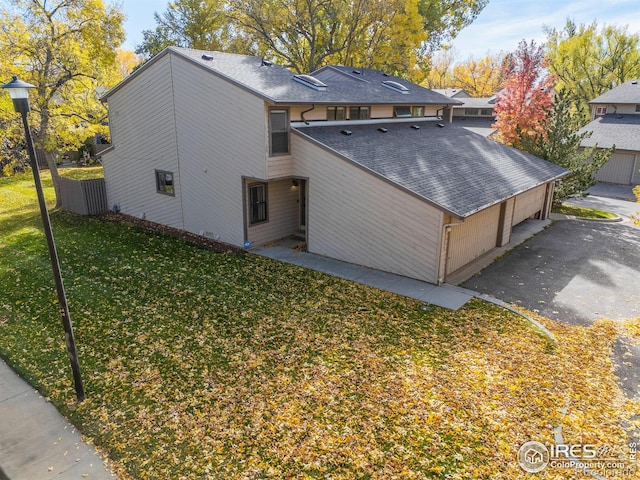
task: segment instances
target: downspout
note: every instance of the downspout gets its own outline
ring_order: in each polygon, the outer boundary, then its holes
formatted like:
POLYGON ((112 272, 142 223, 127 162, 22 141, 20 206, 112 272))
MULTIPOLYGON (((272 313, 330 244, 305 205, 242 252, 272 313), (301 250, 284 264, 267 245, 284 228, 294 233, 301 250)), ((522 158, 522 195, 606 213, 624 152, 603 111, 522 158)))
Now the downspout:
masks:
POLYGON ((309 121, 305 120, 304 115, 304 114, 309 112, 315 109, 315 104, 312 104, 311 108, 310 108, 306 110, 302 111, 300 115, 302 120, 305 124, 305 125, 309 125, 309 121))
POLYGON ((443 284, 446 278, 449 260, 450 231, 452 227, 461 225, 465 222, 457 222, 455 223, 448 223, 443 225, 442 241, 441 243, 445 245, 444 255, 445 255, 444 267, 442 273, 438 279, 438 285, 443 284), (446 235, 446 241, 444 240, 446 235))

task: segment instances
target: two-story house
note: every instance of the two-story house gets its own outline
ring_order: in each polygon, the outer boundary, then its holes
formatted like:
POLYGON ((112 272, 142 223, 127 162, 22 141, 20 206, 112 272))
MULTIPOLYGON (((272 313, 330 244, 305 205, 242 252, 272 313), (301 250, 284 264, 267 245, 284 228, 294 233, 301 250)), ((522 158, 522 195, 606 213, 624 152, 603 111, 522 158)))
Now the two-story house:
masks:
POLYGON ((566 172, 561 168, 443 121, 442 111, 459 102, 378 70, 328 66, 303 76, 257 57, 169 47, 103 96, 108 103, 112 147, 103 157, 108 204, 122 212, 240 246, 264 244, 296 233, 303 234, 310 252, 435 283, 490 250, 508 243, 513 226, 530 217, 544 218, 549 214, 554 182, 566 172))
POLYGON ((596 98, 590 102, 592 121, 579 131, 593 133, 580 144, 584 147, 598 146, 604 148, 617 147, 611 158, 595 175, 596 181, 626 185, 640 185, 640 85, 637 79, 625 82, 596 98))

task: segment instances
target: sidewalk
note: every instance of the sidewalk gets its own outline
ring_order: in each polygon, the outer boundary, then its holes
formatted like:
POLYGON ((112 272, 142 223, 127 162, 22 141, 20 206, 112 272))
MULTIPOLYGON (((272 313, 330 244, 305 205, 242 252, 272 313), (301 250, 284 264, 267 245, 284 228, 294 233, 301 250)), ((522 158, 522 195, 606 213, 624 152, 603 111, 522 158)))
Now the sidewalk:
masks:
POLYGON ((297 251, 292 248, 295 241, 284 240, 275 246, 256 248, 253 253, 288 263, 304 267, 363 284, 422 301, 426 303, 455 310, 460 308, 476 295, 476 293, 462 288, 447 284, 437 285, 406 277, 340 261, 327 257, 306 252, 297 251))
POLYGON ((109 472, 102 459, 93 447, 83 442, 80 433, 49 403, 0 359, 0 480, 70 480, 83 479, 112 480, 117 477, 109 472))

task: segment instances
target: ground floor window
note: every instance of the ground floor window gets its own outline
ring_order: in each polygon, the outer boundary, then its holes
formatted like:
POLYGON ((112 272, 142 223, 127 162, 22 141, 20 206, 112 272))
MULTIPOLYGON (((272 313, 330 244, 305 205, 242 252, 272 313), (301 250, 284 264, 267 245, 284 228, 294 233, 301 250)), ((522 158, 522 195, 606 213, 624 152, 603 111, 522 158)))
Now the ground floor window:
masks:
POLYGON ((252 184, 248 186, 249 192, 250 222, 251 225, 267 221, 267 193, 266 184, 262 183, 257 184, 252 184))
POLYGON ((155 170, 157 192, 168 195, 175 196, 174 181, 174 176, 172 172, 161 170, 155 170))

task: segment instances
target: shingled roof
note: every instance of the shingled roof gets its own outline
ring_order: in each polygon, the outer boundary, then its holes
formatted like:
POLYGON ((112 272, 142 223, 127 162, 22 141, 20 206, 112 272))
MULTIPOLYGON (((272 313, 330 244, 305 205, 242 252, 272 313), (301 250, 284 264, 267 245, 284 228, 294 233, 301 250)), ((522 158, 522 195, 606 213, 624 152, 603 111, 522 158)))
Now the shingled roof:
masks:
POLYGON ((640 104, 640 84, 638 80, 630 80, 612 89, 589 102, 591 104, 640 104))
POLYGON ((607 115, 599 117, 592 121, 580 130, 579 133, 588 132, 592 132, 592 135, 581 142, 581 146, 588 147, 597 146, 603 148, 608 148, 615 145, 616 149, 623 150, 640 151, 640 114, 629 114, 625 115, 607 115))
POLYGON ((565 169, 539 158, 493 141, 460 127, 430 121, 410 122, 395 122, 343 126, 297 126, 293 131, 342 158, 407 191, 455 217, 462 219, 490 206, 501 202, 518 194, 563 176, 567 173, 565 169), (350 134, 340 133, 346 129, 350 134))
POLYGON ((113 89, 103 96, 107 98, 124 84, 164 56, 171 54, 176 55, 240 87, 272 104, 354 104, 451 105, 458 104, 457 100, 451 99, 420 86, 399 78, 386 75, 380 71, 368 69, 372 77, 375 71, 378 79, 372 82, 342 81, 328 81, 323 89, 315 89, 295 80, 296 74, 284 67, 265 61, 261 57, 174 47, 168 47, 157 55, 113 89), (403 85, 408 89, 406 94, 384 86, 381 81, 394 81, 403 85))

